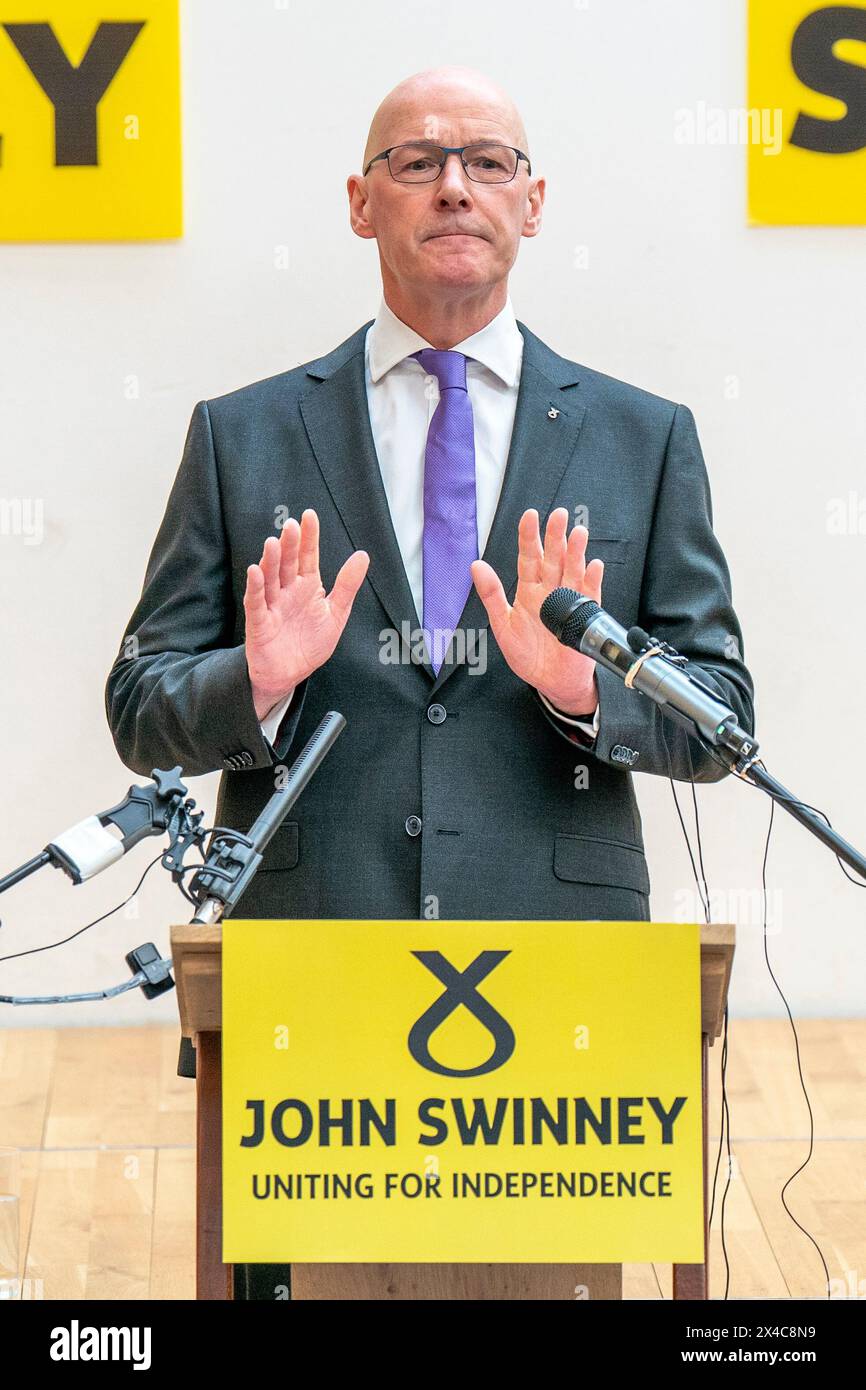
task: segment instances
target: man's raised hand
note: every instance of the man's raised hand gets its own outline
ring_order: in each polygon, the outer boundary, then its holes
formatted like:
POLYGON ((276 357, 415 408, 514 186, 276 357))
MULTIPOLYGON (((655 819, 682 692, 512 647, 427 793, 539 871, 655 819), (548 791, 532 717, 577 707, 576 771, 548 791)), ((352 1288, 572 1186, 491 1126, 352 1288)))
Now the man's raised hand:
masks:
POLYGON ((599 558, 586 563, 588 529, 577 524, 566 539, 569 515, 566 508, 556 508, 549 517, 542 546, 538 513, 534 508, 524 512, 518 526, 518 580, 513 607, 509 605, 501 581, 488 563, 477 559, 470 568, 475 586, 487 611, 493 633, 507 663, 520 678, 539 690, 559 709, 566 713, 592 714, 599 699, 594 680, 595 660, 562 645, 540 620, 540 606, 549 593, 560 586, 574 589, 600 603, 604 564, 599 558))
POLYGON ((314 509, 305 509, 300 524, 291 516, 283 527, 281 537, 270 536, 265 541, 261 561, 248 567, 244 605, 246 621, 245 650, 256 713, 259 721, 299 683, 327 661, 335 649, 350 614, 354 599, 367 573, 370 558, 366 550, 355 551, 341 566, 330 594, 326 595, 319 572, 319 521, 314 509))

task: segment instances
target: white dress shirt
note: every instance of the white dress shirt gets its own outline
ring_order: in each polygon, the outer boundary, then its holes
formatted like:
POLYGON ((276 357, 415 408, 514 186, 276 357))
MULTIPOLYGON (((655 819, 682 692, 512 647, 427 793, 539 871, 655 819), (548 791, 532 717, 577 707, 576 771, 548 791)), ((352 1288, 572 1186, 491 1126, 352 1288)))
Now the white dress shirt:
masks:
MULTIPOLYGON (((383 299, 365 340, 365 379, 372 434, 394 529, 419 620, 423 623, 423 494, 425 455, 429 426, 440 398, 436 376, 429 376, 411 354, 431 344, 395 316, 383 299)), ((473 413, 476 469, 476 505, 479 557, 483 555, 500 496, 514 424, 524 345, 509 298, 500 313, 483 328, 453 348, 467 356, 467 387, 473 413)), ((292 691, 261 722, 262 733, 272 745, 292 697, 292 691)), ((593 722, 572 721, 590 736, 597 734, 600 711, 597 706, 593 722)))

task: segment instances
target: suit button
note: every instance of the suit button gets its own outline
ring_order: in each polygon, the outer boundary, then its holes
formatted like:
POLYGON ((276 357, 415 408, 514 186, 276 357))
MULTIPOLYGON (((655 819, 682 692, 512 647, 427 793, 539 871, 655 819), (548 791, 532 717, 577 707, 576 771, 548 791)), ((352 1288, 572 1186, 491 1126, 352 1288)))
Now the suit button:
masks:
POLYGON ((432 724, 437 725, 443 723, 447 717, 447 713, 443 705, 439 703, 435 703, 427 708, 427 715, 428 719, 432 724))
POLYGON ((405 827, 406 831, 411 837, 415 837, 421 832, 422 826, 422 820, 416 815, 410 815, 405 822, 405 827))
POLYGON ((254 759, 251 753, 247 750, 241 750, 237 753, 226 755, 223 761, 225 766, 231 770, 237 771, 247 768, 252 767, 254 763, 254 759))

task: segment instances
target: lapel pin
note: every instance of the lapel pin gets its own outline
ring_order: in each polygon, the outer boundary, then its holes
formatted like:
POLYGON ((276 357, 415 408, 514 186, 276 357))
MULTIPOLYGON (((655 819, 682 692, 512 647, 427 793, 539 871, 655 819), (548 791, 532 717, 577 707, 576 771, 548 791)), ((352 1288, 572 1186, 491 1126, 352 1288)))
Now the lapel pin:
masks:
POLYGON ((548 418, 553 420, 557 419, 560 413, 558 409, 552 407, 548 412, 548 418))

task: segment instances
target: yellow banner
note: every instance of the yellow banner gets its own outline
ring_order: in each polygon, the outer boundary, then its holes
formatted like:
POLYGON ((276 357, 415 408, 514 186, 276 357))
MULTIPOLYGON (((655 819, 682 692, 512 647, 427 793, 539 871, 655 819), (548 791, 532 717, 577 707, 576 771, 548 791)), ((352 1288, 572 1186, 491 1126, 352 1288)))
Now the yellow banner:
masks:
POLYGON ((822 4, 814 0, 749 0, 749 116, 753 131, 748 145, 749 215, 752 224, 866 225, 866 4, 861 0, 841 6, 822 4), (756 131, 778 128, 778 140, 759 139, 756 131))
POLYGON ((223 1073, 224 1259, 228 1262, 541 1262, 702 1261, 699 928, 693 924, 527 921, 328 920, 228 921, 223 926, 223 1073))
POLYGON ((93 0, 0 0, 0 241, 88 241, 157 239, 182 236, 180 89, 178 0, 113 0, 109 6, 93 0))

